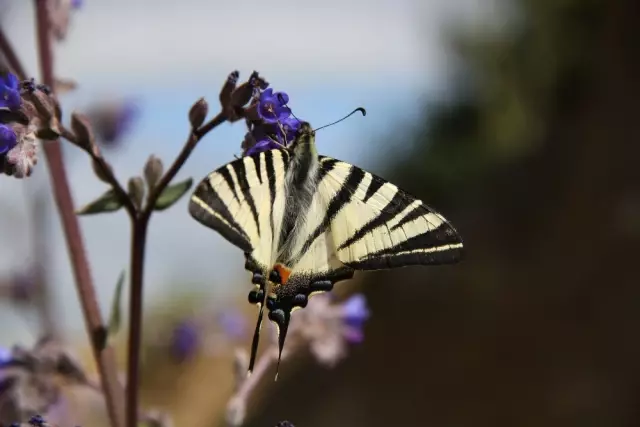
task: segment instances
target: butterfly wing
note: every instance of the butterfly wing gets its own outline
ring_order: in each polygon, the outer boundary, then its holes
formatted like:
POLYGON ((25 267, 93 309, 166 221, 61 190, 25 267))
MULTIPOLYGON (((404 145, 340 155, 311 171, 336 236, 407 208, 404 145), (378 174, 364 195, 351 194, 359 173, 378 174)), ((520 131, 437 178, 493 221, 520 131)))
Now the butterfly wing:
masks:
POLYGON ((259 338, 266 290, 266 277, 275 260, 276 248, 284 211, 285 177, 290 157, 286 150, 275 149, 244 157, 227 164, 208 175, 195 189, 189 204, 189 212, 200 223, 218 232, 227 240, 245 252, 245 268, 252 273, 252 281, 256 288, 249 294, 249 301, 259 306, 259 315, 253 341, 249 372, 253 368, 259 338))
POLYGON ((247 156, 229 163, 216 170, 199 183, 190 200, 189 212, 198 222, 218 232, 227 240, 242 250, 259 266, 266 269, 272 265, 275 251, 274 246, 275 236, 279 235, 280 220, 284 207, 284 194, 285 176, 289 162, 289 153, 285 150, 276 149, 267 151, 251 156, 247 156))
POLYGON ((320 162, 324 175, 318 186, 318 193, 328 198, 328 205, 339 205, 339 209, 329 209, 327 215, 336 250, 336 257, 344 264, 358 270, 372 270, 396 268, 411 265, 432 265, 454 263, 461 259, 463 247, 462 239, 452 225, 442 216, 414 197, 385 180, 354 165, 321 155, 320 162))
POLYGON ((458 233, 445 219, 422 202, 387 181, 360 168, 325 156, 319 156, 319 166, 316 178, 317 187, 308 213, 301 229, 296 230, 297 248, 293 252, 297 254, 286 273, 286 281, 280 276, 267 299, 269 318, 278 327, 280 352, 283 346, 292 312, 307 305, 308 300, 313 294, 331 290, 336 282, 353 277, 354 270, 371 270, 393 268, 417 264, 428 265, 457 262, 462 255, 462 241, 458 233))

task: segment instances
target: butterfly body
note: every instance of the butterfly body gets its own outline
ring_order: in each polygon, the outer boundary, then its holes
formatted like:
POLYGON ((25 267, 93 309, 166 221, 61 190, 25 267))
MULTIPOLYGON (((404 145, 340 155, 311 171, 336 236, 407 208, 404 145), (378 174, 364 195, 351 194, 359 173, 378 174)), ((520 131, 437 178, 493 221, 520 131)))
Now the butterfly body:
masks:
POLYGON ((251 272, 255 287, 248 299, 260 307, 260 315, 254 338, 250 369, 253 365, 263 310, 267 306, 270 320, 278 327, 281 352, 292 312, 305 307, 310 297, 316 293, 330 291, 335 283, 351 278, 356 270, 373 270, 415 265, 455 263, 462 255, 462 240, 453 227, 441 216, 416 199, 385 180, 348 163, 317 154, 315 143, 315 133, 308 123, 302 123, 292 144, 287 148, 270 150, 236 160, 216 170, 200 183, 192 195, 189 209, 192 216, 201 223, 215 230, 245 253, 245 268, 251 272))

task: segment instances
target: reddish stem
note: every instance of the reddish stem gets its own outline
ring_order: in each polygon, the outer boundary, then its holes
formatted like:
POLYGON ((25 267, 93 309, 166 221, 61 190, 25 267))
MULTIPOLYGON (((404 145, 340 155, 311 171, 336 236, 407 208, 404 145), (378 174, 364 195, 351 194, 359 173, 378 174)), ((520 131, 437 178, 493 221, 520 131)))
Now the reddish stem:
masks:
MULTIPOLYGON (((111 347, 103 347, 100 337, 104 330, 102 319, 94 288, 83 240, 75 210, 64 166, 60 141, 51 141, 43 144, 53 188, 55 202, 59 211, 70 258, 87 330, 90 336, 93 352, 99 372, 112 427, 123 427, 124 415, 124 405, 122 389, 118 379, 114 353, 111 347)), ((42 79, 44 83, 54 90, 53 58, 51 46, 47 0, 35 0, 37 37, 42 79)), ((14 69, 24 77, 24 72, 14 64, 14 69)))

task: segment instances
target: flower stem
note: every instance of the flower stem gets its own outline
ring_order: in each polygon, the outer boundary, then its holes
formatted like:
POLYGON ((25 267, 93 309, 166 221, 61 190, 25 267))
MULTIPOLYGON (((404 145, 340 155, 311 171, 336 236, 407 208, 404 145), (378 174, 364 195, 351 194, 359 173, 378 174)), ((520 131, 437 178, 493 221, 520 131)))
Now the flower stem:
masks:
MULTIPOLYGON (((124 418, 124 408, 123 395, 118 378, 113 350, 109 347, 104 347, 95 337, 104 330, 102 318, 96 296, 84 247, 84 243, 76 215, 64 165, 59 141, 53 141, 43 144, 53 186, 54 198, 59 211, 70 258, 87 330, 91 338, 92 348, 99 372, 112 427, 122 427, 124 418)), ((41 71, 43 82, 54 91, 53 58, 51 48, 50 29, 47 4, 46 0, 35 0, 37 37, 41 71)), ((13 64, 14 70, 20 74, 22 78, 26 77, 20 66, 13 64)))
POLYGON ((140 349, 142 333, 142 326, 144 270, 144 263, 149 215, 148 217, 137 216, 132 217, 131 256, 129 322, 127 377, 126 398, 126 426, 136 427, 138 420, 138 394, 140 373, 139 369, 140 349))
POLYGON ((26 73, 9 40, 0 25, 0 51, 3 55, 6 60, 9 67, 19 78, 24 80, 26 77, 26 73))
POLYGON ((131 282, 129 316, 130 324, 128 342, 127 380, 126 399, 126 427, 136 427, 138 422, 139 361, 143 322, 142 316, 143 308, 143 300, 144 264, 147 232, 150 219, 156 202, 164 190, 170 183, 186 161, 199 141, 209 132, 227 120, 226 115, 222 112, 201 127, 191 131, 188 138, 181 151, 170 167, 151 191, 144 209, 132 216, 131 265, 131 282))

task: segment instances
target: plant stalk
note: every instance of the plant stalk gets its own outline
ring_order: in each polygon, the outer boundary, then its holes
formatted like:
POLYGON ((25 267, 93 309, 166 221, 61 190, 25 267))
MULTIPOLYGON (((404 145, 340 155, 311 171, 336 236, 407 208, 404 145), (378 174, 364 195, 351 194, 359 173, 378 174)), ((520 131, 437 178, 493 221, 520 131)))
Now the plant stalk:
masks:
MULTIPOLYGON (((118 379, 114 353, 110 346, 103 347, 96 337, 105 330, 97 300, 82 236, 76 215, 63 161, 62 152, 59 140, 43 143, 44 153, 48 163, 50 176, 52 183, 55 202, 59 211, 73 272, 87 330, 91 339, 92 348, 100 376, 110 421, 113 427, 122 427, 124 419, 124 405, 122 389, 118 379)), ((41 72, 43 83, 49 86, 51 90, 55 89, 53 69, 53 58, 47 0, 35 0, 37 38, 41 72)), ((14 70, 22 74, 23 80, 26 76, 21 68, 13 64, 14 70)))

